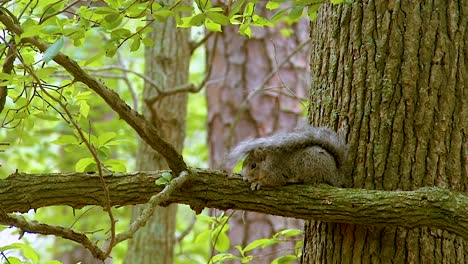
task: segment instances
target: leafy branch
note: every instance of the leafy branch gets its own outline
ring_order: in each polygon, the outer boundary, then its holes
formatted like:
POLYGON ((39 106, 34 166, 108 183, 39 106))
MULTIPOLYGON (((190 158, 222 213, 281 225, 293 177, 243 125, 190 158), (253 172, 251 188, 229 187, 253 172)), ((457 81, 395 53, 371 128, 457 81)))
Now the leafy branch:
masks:
MULTIPOLYGON (((119 97, 119 95, 110 89, 104 84, 90 75, 81 68, 76 61, 61 53, 57 53, 53 60, 64 68, 70 75, 74 77, 74 81, 83 83, 98 94, 126 123, 130 125, 145 142, 165 158, 170 168, 177 174, 187 169, 187 167, 181 155, 176 151, 172 145, 162 139, 159 135, 158 129, 150 123, 145 120, 145 118, 130 107, 119 97)), ((21 36, 23 29, 14 23, 4 8, 0 8, 0 22, 4 24, 8 31, 17 35, 21 36)), ((42 52, 46 52, 49 46, 38 39, 34 37, 21 38, 21 42, 29 44, 37 48, 42 52)))

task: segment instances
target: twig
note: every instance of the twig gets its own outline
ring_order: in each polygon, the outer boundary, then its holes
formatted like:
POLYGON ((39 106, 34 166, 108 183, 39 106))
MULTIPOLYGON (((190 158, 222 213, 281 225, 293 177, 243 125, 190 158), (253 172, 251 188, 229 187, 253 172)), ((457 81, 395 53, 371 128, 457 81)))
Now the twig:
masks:
MULTIPOLYGON (((96 163, 100 180, 104 191, 105 197, 105 202, 104 207, 109 217, 111 224, 111 243, 115 237, 115 220, 112 213, 109 189, 104 179, 102 162, 100 160, 95 149, 91 144, 88 138, 84 135, 83 131, 80 126, 75 120, 65 104, 60 100, 51 95, 42 85, 40 80, 35 73, 32 68, 28 65, 19 57, 18 57, 23 64, 24 67, 28 72, 35 80, 41 91, 58 104, 60 105, 68 117, 68 119, 76 130, 81 139, 85 144, 92 156, 96 163)), ((105 259, 110 255, 112 248, 109 248, 105 254, 105 259)))
POLYGON ((196 216, 193 216, 191 220, 188 227, 178 236, 177 236, 176 240, 179 245, 183 239, 191 232, 196 222, 196 216))
POLYGON ((141 213, 139 217, 133 222, 130 225, 127 231, 117 234, 113 242, 108 240, 104 243, 104 248, 112 248, 114 245, 132 237, 139 228, 143 227, 152 215, 156 207, 160 204, 168 201, 172 193, 183 185, 195 172, 189 171, 183 171, 179 176, 171 180, 161 192, 151 197, 148 202, 145 209, 141 213))
MULTIPOLYGON (((11 74, 13 68, 13 64, 15 59, 14 52, 16 48, 15 45, 13 38, 8 44, 6 57, 2 68, 2 72, 7 74, 11 74)), ((0 113, 3 111, 8 91, 7 86, 0 86, 0 113)), ((6 42, 4 38, 2 36, 1 39, 5 42, 6 42)))
POLYGON ((53 235, 64 238, 69 240, 74 241, 82 245, 86 248, 91 252, 93 256, 101 260, 106 259, 106 254, 96 245, 91 242, 85 234, 79 233, 67 228, 37 223, 38 222, 28 222, 21 216, 8 215, 2 210, 0 210, 0 223, 3 225, 14 226, 22 230, 22 232, 33 233, 47 235, 53 235))

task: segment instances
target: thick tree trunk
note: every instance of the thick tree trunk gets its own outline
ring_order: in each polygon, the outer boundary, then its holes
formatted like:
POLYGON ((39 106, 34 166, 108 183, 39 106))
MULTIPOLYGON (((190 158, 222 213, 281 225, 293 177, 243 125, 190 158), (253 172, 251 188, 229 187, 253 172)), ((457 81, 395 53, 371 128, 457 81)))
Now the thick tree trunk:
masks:
MULTIPOLYGON (((208 114, 208 138, 210 153, 210 168, 223 168, 223 159, 229 149, 243 139, 266 136, 278 131, 285 131, 293 129, 297 124, 304 110, 300 108, 301 100, 305 98, 307 83, 306 79, 307 57, 308 50, 305 46, 295 55, 290 58, 286 59, 298 46, 307 39, 308 24, 303 20, 294 30, 297 34, 289 38, 283 37, 279 32, 280 28, 255 28, 252 39, 239 35, 237 27, 226 27, 223 33, 219 34, 208 43, 207 50, 208 65, 213 62, 212 81, 207 90, 208 114), (288 61, 284 65, 280 65, 284 60, 288 61)), ((270 237, 280 230, 287 228, 303 228, 303 222, 296 219, 290 219, 250 212, 234 214, 231 223, 230 237, 233 245, 240 245, 244 246, 256 239, 270 237)), ((254 251, 253 255, 258 256, 254 263, 269 263, 276 257, 292 253, 295 244, 276 245, 267 249, 254 251)))
MULTIPOLYGON (((466 192, 468 188, 467 125, 467 57, 468 39, 467 32, 468 10, 463 1, 444 1, 426 2, 412 1, 378 2, 356 1, 350 6, 323 7, 311 30, 313 42, 311 62, 312 77, 310 117, 313 125, 326 125, 346 130, 354 164, 353 177, 354 187, 359 188, 391 190, 413 190, 425 186, 435 186, 466 192)), ((450 232, 434 228, 421 228, 381 227, 315 222, 307 222, 303 263, 468 263, 468 241, 450 232)))
MULTIPOLYGON (((177 29, 174 19, 168 19, 166 23, 155 23, 151 35, 154 42, 154 46, 146 48, 146 69, 145 74, 156 83, 163 90, 168 90, 187 83, 189 74, 190 51, 189 44, 189 30, 177 29)), ((129 242, 126 259, 126 263, 173 263, 173 252, 175 241, 175 226, 177 206, 174 204, 165 208, 160 207, 154 213, 152 219, 142 228, 136 234, 129 242)), ((162 138, 170 143, 181 153, 185 136, 187 97, 186 92, 161 98, 150 106, 144 102, 159 95, 150 83, 145 83, 143 95, 143 115, 157 127, 162 138)), ((140 139, 137 160, 137 169, 142 171, 167 169, 168 167, 164 159, 148 145, 140 139)), ((137 219, 145 205, 133 207, 132 219, 137 219)))

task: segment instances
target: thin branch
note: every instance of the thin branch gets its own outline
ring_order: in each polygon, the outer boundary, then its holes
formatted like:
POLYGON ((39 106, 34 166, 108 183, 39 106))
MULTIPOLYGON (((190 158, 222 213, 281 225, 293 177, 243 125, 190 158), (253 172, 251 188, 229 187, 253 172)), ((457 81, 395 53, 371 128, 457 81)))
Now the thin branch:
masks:
MULTIPOLYGON (((16 48, 16 43, 15 45, 13 38, 8 44, 7 49, 8 49, 4 63, 2 67, 2 72, 7 74, 11 74, 13 68, 13 64, 15 59, 15 55, 14 55, 16 48)), ((0 86, 0 114, 3 110, 6 102, 6 99, 8 91, 8 87, 6 86, 0 86)), ((5 39, 2 37, 0 38, 6 43, 5 39)), ((0 82, 4 81, 5 80, 0 80, 0 82)))
MULTIPOLYGON (((48 16, 41 18, 39 24, 41 24, 47 20, 48 19, 66 11, 70 8, 72 7, 81 1, 82 0, 77 0, 71 3, 67 6, 60 10, 48 15, 48 16)), ((47 12, 45 11, 42 13, 44 14, 47 12)), ((52 6, 54 5, 50 5, 49 8, 52 6)), ((60 0, 59 2, 61 2, 60 0)))
MULTIPOLYGON (((86 146, 96 163, 100 180, 104 191, 105 197, 105 202, 104 207, 107 212, 109 219, 111 223, 111 245, 115 237, 115 220, 111 208, 109 189, 107 185, 104 180, 102 163, 99 158, 96 150, 91 144, 88 138, 84 135, 83 131, 80 126, 75 120, 64 103, 60 100, 51 95, 42 85, 41 81, 35 73, 34 70, 19 57, 17 56, 19 58, 27 72, 31 75, 44 94, 45 94, 52 100, 59 104, 66 114, 70 123, 71 123, 86 146)), ((106 252, 105 257, 106 258, 110 255, 112 248, 108 248, 106 252)))
POLYGON ((134 233, 139 229, 145 225, 149 219, 153 214, 156 207, 163 203, 167 202, 174 191, 180 188, 189 178, 189 177, 193 177, 192 172, 183 171, 179 176, 171 180, 162 191, 155 195, 151 197, 147 204, 145 209, 141 213, 139 217, 133 222, 130 225, 127 231, 121 233, 116 236, 114 241, 110 240, 106 241, 105 247, 112 248, 116 244, 133 237, 134 233))
POLYGON ((9 226, 13 226, 18 228, 22 230, 22 232, 32 233, 46 235, 53 235, 64 238, 69 240, 74 241, 82 245, 86 248, 91 252, 93 256, 101 260, 106 259, 106 254, 96 245, 91 242, 85 234, 79 233, 67 228, 62 227, 43 224, 38 223, 33 221, 29 222, 24 219, 24 217, 20 216, 8 215, 2 210, 0 210, 0 224, 9 226))
MULTIPOLYGON (((138 109, 138 97, 136 92, 130 80, 126 71, 123 71, 123 79, 125 83, 126 83, 132 97, 133 104, 133 108, 136 109, 138 109)), ((126 68, 125 66, 125 62, 121 53, 119 49, 117 52, 117 56, 119 63, 120 64, 122 68, 126 68)))

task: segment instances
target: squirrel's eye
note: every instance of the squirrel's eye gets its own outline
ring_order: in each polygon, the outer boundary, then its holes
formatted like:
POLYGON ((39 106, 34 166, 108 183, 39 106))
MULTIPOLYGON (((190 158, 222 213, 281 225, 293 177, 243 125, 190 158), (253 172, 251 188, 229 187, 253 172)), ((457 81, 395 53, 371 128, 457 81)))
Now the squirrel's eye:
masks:
POLYGON ((255 169, 256 167, 256 163, 252 163, 250 167, 251 169, 255 169))

